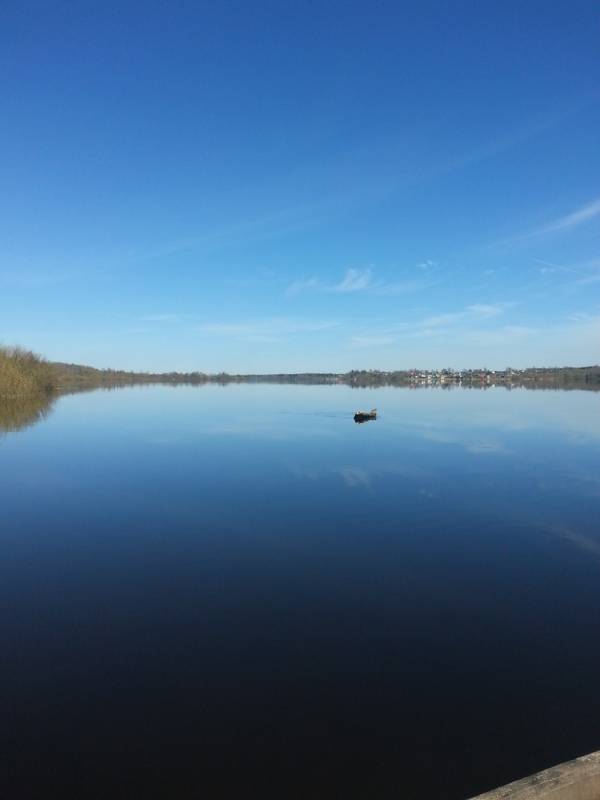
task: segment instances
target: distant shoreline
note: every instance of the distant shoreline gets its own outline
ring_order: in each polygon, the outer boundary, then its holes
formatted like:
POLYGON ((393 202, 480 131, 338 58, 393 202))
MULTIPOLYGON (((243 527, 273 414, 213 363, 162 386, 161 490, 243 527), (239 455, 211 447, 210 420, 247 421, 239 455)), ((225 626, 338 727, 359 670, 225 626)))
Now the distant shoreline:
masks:
POLYGON ((20 348, 0 347, 0 396, 5 399, 21 397, 48 396, 91 389, 151 384, 188 385, 246 383, 270 383, 316 385, 345 385, 357 388, 399 386, 415 388, 426 387, 450 387, 483 388, 502 386, 509 388, 570 388, 600 390, 600 366, 572 367, 532 367, 525 369, 492 370, 484 368, 464 370, 354 370, 342 373, 303 372, 299 373, 244 374, 190 372, 166 372, 156 373, 94 368, 89 366, 59 362, 50 362, 35 354, 20 348))
POLYGON ((234 383, 270 383, 316 385, 345 385, 358 388, 391 386, 418 387, 436 386, 447 387, 458 386, 476 388, 485 388, 495 386, 535 388, 567 388, 600 389, 600 366, 493 370, 484 369, 462 370, 400 370, 394 371, 358 370, 342 373, 321 373, 317 372, 254 374, 205 373, 199 372, 184 373, 176 372, 159 373, 131 372, 120 370, 101 370, 91 367, 69 364, 57 363, 51 365, 55 370, 60 388, 66 390, 148 384, 195 385, 213 383, 224 385, 234 383))

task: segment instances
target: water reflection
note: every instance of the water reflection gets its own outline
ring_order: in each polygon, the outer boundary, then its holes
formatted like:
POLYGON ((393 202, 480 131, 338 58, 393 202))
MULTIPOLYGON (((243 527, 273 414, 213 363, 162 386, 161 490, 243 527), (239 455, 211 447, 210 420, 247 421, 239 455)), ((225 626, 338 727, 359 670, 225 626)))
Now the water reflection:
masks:
MULTIPOLYGON (((18 768, 5 796, 39 797, 50 784, 66 797, 194 797, 210 794, 207 775, 219 773, 225 797, 237 794, 227 776, 243 774, 254 797, 253 774, 278 782, 273 765, 288 772, 277 793, 283 797, 399 797, 412 798, 458 800, 600 746, 594 701, 600 669, 600 533, 600 395, 582 392, 359 390, 343 386, 235 385, 225 387, 145 387, 61 397, 44 423, 6 438, 0 451, 0 629, 7 738, 2 758, 18 768), (376 425, 354 425, 354 410, 377 405, 381 413, 376 425)), ((0 427, 11 432, 45 418, 51 405, 23 403, 0 408, 0 427)))
POLYGON ((43 420, 48 416, 52 409, 54 401, 52 397, 44 396, 9 398, 0 396, 0 432, 15 432, 33 425, 43 420))

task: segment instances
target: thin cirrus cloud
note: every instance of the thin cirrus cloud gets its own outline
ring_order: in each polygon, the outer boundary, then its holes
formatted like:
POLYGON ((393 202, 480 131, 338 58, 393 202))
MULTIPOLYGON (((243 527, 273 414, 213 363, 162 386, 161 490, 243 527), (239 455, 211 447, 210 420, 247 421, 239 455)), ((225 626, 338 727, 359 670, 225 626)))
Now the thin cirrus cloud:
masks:
POLYGON ((498 317, 515 304, 509 303, 497 303, 493 304, 474 304, 467 306, 462 310, 427 316, 413 323, 403 323, 381 330, 357 334, 351 338, 351 346, 364 348, 390 346, 404 338, 420 338, 425 339, 429 338, 444 337, 460 328, 469 327, 474 324, 498 317))
POLYGON ((506 346, 512 347, 510 359, 514 366, 524 366, 544 362, 549 366, 568 363, 574 352, 582 363, 592 362, 597 352, 597 343, 600 339, 600 313, 590 314, 576 314, 567 319, 539 326, 516 324, 487 325, 478 314, 483 312, 466 310, 452 315, 446 315, 446 325, 438 327, 426 327, 432 320, 425 318, 419 322, 393 329, 363 332, 348 342, 351 350, 362 347, 366 353, 369 348, 380 350, 385 346, 394 347, 398 358, 404 358, 404 345, 411 342, 410 353, 411 360, 417 352, 432 361, 431 343, 435 345, 435 366, 439 366, 440 361, 467 357, 464 364, 472 366, 475 359, 493 359, 499 367, 498 361, 506 358, 506 346))
POLYGON ((356 347, 367 348, 385 347, 393 344, 400 338, 396 335, 374 334, 354 335, 351 340, 351 345, 356 347))
POLYGON ((575 282, 577 286, 581 286, 593 284, 600 282, 600 273, 596 274, 588 275, 587 276, 579 279, 575 282))
POLYGON ((496 243, 500 245, 507 244, 511 244, 554 234, 566 233, 579 227, 595 219, 600 216, 600 197, 561 217, 557 218, 542 226, 534 229, 500 241, 496 243))
POLYGON ((46 270, 32 270, 28 269, 10 270, 6 270, 0 269, 0 285, 5 285, 11 288, 22 289, 44 289, 67 282, 80 277, 80 273, 74 271, 54 270, 50 269, 46 270))
POLYGON ((346 272, 342 280, 331 288, 332 291, 344 293, 351 292, 361 291, 372 288, 373 284, 371 268, 362 270, 354 268, 350 268, 346 272))
POLYGON ((286 295, 292 296, 300 293, 304 291, 317 290, 322 289, 323 287, 322 283, 317 279, 313 277, 305 280, 297 280, 292 282, 288 287, 286 291, 286 295))
POLYGON ((600 282, 600 258, 595 258, 584 262, 579 266, 583 268, 581 271, 582 276, 575 283, 579 286, 593 284, 600 282), (587 270, 596 270, 591 272, 587 270))
MULTIPOLYGON (((409 279, 393 283, 375 280, 371 268, 360 269, 356 268, 348 268, 339 282, 332 284, 325 283, 314 277, 308 279, 294 281, 287 287, 286 294, 292 296, 307 291, 316 291, 343 294, 351 294, 361 292, 368 292, 380 295, 397 295, 422 290, 435 285, 440 282, 431 278, 409 279)), ((429 260, 417 265, 421 269, 429 269, 435 266, 435 262, 429 260)))
POLYGON ((433 279, 427 280, 421 280, 416 279, 412 280, 407 280, 394 283, 383 283, 373 288, 373 293, 379 295, 400 295, 423 290, 437 285, 442 281, 433 279))
POLYGON ((349 268, 343 277, 338 283, 332 284, 327 284, 315 277, 294 281, 287 287, 286 294, 290 296, 294 295, 307 291, 316 291, 340 293, 350 293, 364 291, 374 287, 372 272, 370 268, 363 269, 353 268, 349 268))
POLYGON ((419 323, 419 327, 430 328, 443 326, 466 320, 480 320, 498 316, 512 304, 499 304, 477 304, 469 305, 463 311, 445 313, 431 316, 425 318, 419 323))
POLYGON ((141 322, 156 323, 177 323, 185 319, 185 315, 174 313, 156 313, 144 315, 139 318, 141 322))
POLYGON ((555 220, 547 225, 532 233, 532 235, 540 235, 568 230, 574 228, 599 216, 600 216, 600 199, 596 199, 573 212, 555 220))
POLYGON ((274 343, 293 335, 316 333, 332 330, 340 325, 337 321, 282 318, 269 318, 267 319, 256 319, 238 323, 218 322, 205 323, 195 326, 194 331, 209 336, 236 339, 240 341, 274 343))
POLYGON ((575 287, 593 284, 600 282, 600 258, 593 258, 582 262, 576 263, 574 266, 557 263, 537 258, 533 260, 540 265, 539 270, 540 274, 545 276, 556 274, 564 274, 577 276, 571 285, 575 287))

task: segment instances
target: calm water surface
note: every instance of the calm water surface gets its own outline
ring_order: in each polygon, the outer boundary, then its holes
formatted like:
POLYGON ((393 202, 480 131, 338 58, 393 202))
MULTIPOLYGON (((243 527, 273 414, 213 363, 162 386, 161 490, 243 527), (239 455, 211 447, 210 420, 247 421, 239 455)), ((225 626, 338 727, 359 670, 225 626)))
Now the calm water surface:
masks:
POLYGON ((45 420, 0 436, 0 614, 2 695, 0 797, 12 798, 188 798, 205 797, 458 799, 600 747, 600 393, 381 389, 361 392, 344 387, 246 385, 194 388, 147 387, 63 397, 45 420), (351 412, 376 405, 378 421, 356 426, 351 412))

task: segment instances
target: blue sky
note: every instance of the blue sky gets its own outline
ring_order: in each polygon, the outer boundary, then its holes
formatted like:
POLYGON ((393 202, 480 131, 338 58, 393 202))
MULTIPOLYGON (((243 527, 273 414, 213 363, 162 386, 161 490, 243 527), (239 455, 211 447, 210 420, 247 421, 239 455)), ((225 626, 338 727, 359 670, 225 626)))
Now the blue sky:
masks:
POLYGON ((4 2, 0 30, 0 342, 26 345, 54 359, 125 368, 247 372, 597 363, 600 357, 600 13, 596 2, 352 2, 38 2, 4 2))

